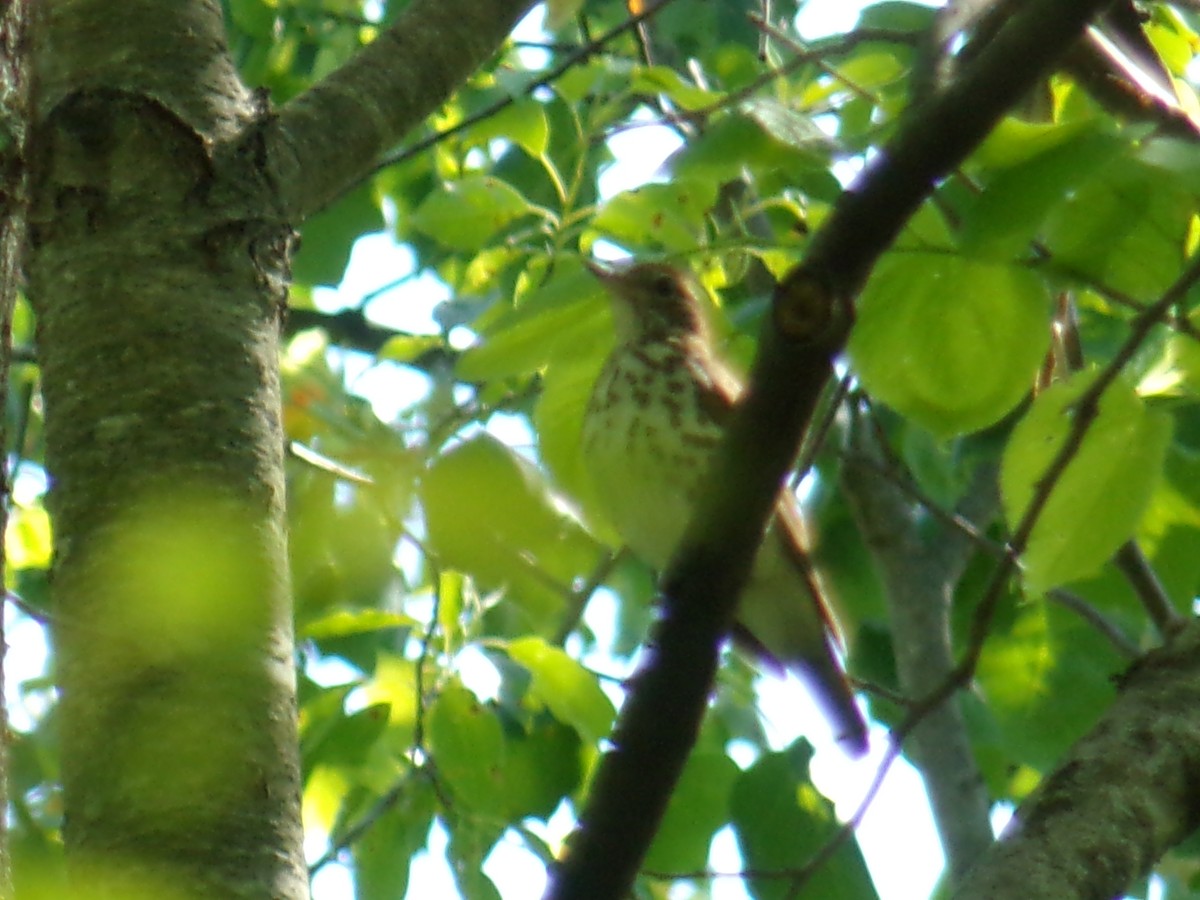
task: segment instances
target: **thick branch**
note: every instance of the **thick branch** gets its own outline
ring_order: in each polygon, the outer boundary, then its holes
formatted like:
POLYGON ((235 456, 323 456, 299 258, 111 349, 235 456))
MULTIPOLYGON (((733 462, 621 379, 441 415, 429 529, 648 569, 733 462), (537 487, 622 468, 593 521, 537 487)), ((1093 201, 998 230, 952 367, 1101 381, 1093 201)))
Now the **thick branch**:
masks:
POLYGON ((1019 810, 1003 838, 960 886, 954 897, 1023 900, 1120 897, 1134 880, 1147 873, 1156 859, 1200 824, 1200 624, 1193 622, 1171 646, 1150 653, 1127 674, 1116 702, 1090 734, 1077 743, 1063 763, 1019 810))
POLYGON ((392 27, 335 72, 284 106, 267 136, 269 157, 285 198, 286 210, 299 221, 341 193, 346 187, 372 170, 382 155, 443 102, 452 90, 489 59, 522 16, 534 5, 532 0, 493 0, 487 4, 471 0, 414 0, 392 27))
POLYGON ((571 852, 548 893, 555 900, 617 898, 628 893, 652 832, 662 813, 702 717, 716 665, 716 656, 785 472, 794 457, 799 438, 829 372, 829 360, 842 347, 848 328, 845 303, 869 273, 872 264, 939 180, 960 163, 1000 117, 1078 37, 1089 17, 1105 5, 1097 0, 1062 0, 1026 5, 964 71, 962 79, 915 112, 858 183, 844 195, 813 241, 807 263, 779 287, 774 315, 766 324, 747 393, 717 454, 706 490, 664 585, 669 598, 662 626, 614 737, 615 748, 600 769, 571 852))

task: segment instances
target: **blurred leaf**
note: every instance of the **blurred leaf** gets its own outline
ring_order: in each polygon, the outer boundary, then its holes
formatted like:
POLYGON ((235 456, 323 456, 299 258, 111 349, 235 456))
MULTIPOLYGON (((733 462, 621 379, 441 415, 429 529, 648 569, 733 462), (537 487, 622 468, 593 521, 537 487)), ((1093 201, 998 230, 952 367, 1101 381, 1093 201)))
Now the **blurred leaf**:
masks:
POLYGON ((542 216, 546 212, 533 206, 512 186, 496 178, 485 176, 469 176, 458 181, 450 182, 440 192, 432 193, 418 206, 409 219, 409 224, 453 250, 468 251, 482 248, 492 236, 518 219, 528 216, 542 216))
POLYGON ((442 347, 444 343, 443 339, 437 335, 422 335, 405 334, 391 336, 378 351, 377 358, 400 363, 412 362, 431 350, 442 347))
POLYGON ((483 381, 534 373, 554 358, 573 359, 585 354, 599 356, 605 345, 605 308, 598 283, 578 265, 560 265, 550 276, 547 281, 524 299, 519 307, 506 313, 488 327, 482 340, 462 353, 456 368, 457 376, 468 381, 483 381))
POLYGON ((1073 613, 1048 601, 1021 603, 1012 616, 990 632, 975 674, 989 709, 1001 728, 995 734, 1011 758, 1046 772, 1061 755, 1090 728, 1115 695, 1114 678, 1127 664, 1103 637, 1073 613))
POLYGON ((544 105, 532 99, 522 97, 472 127, 468 133, 468 140, 485 144, 489 141, 499 139, 506 140, 518 145, 533 158, 541 158, 548 150, 550 131, 544 105))
POLYGON ((558 719, 572 726, 585 741, 595 743, 609 734, 615 714, 612 703, 600 688, 596 676, 560 649, 549 645, 540 639, 531 637, 511 641, 507 647, 508 655, 524 666, 532 676, 530 690, 558 719))
MULTIPOLYGON (((805 867, 833 836, 838 826, 831 804, 812 786, 808 770, 812 748, 802 739, 784 751, 765 754, 734 783, 731 804, 733 825, 746 869, 760 873, 781 873, 805 867)), ((816 900, 835 897, 841 900, 869 900, 877 896, 856 841, 844 842, 832 856, 813 871, 799 892, 793 892, 789 879, 781 877, 751 877, 745 882, 755 900, 781 900, 786 897, 816 900)))
POLYGON ((878 264, 859 301, 858 317, 847 348, 857 375, 872 394, 942 438, 979 430, 1003 418, 1029 391, 1050 342, 1049 304, 1045 285, 1027 269, 942 254, 907 252, 887 254, 878 264))
POLYGON ((410 616, 374 609, 357 611, 338 611, 306 623, 303 630, 303 636, 319 640, 323 638, 342 637, 353 634, 396 628, 413 628, 420 624, 410 616))
POLYGON ((502 782, 507 818, 517 820, 530 816, 546 820, 555 812, 562 800, 581 784, 583 772, 582 747, 578 731, 548 714, 534 717, 527 729, 508 728, 505 733, 505 756, 502 782))
POLYGON ((439 775, 449 784, 461 802, 473 810, 495 814, 504 810, 503 769, 505 749, 501 725, 493 712, 479 702, 473 693, 457 681, 451 681, 443 686, 427 715, 427 730, 430 749, 436 762, 439 775))
POLYGON ((584 0, 547 0, 545 26, 547 30, 554 31, 562 28, 570 22, 576 14, 580 12, 584 4, 584 0))
MULTIPOLYGON (((1169 417, 1148 411, 1132 389, 1119 379, 1106 390, 1100 401, 1098 414, 1087 432, 1078 451, 1051 492, 1033 530, 1022 563, 1028 585, 1037 592, 1092 573, 1132 536, 1163 469, 1170 428, 1169 417)), ((1045 477, 1047 468, 1067 438, 1075 413, 1074 404, 1096 377, 1092 372, 1081 372, 1041 393, 1016 427, 1004 452, 1001 474, 1001 491, 1006 518, 1012 528, 1021 519, 1045 477)))
POLYGON ((353 843, 355 900, 404 900, 408 888, 411 862, 426 842, 437 801, 432 785, 427 778, 412 778, 402 786, 395 802, 382 812, 360 839, 353 843))
POLYGON ((619 194, 606 203, 591 222, 592 227, 611 240, 629 247, 662 248, 681 251, 695 248, 701 236, 705 216, 717 200, 717 185, 711 181, 689 178, 679 178, 668 184, 651 184, 619 194))
POLYGON ((697 87, 691 82, 686 80, 673 69, 666 66, 640 66, 633 70, 629 88, 637 93, 654 94, 662 94, 685 111, 699 110, 718 103, 721 99, 720 95, 697 87))
POLYGON ((1034 126, 1022 123, 1001 128, 985 145, 981 153, 982 159, 1001 168, 989 177, 983 191, 968 208, 964 217, 961 242, 967 252, 986 254, 998 259, 1023 252, 1030 241, 1039 235, 1051 210, 1069 194, 1119 155, 1125 147, 1121 141, 1084 123, 1061 126, 1034 126), (1031 130, 1036 131, 1027 145, 1019 142, 1031 130))
POLYGON ((1094 177, 1072 191, 1048 216, 1043 235, 1056 266, 1094 279, 1107 286, 1143 301, 1152 301, 1174 281, 1183 262, 1185 244, 1196 206, 1196 194, 1185 190, 1170 174, 1129 160, 1117 159, 1094 177))
POLYGON ((364 234, 383 230, 385 225, 373 187, 368 183, 342 195, 333 205, 308 219, 303 225, 300 248, 292 260, 292 276, 298 282, 311 285, 335 284, 342 280, 354 242, 364 234))
POLYGON ((591 570, 600 551, 599 545, 556 504, 540 472, 491 436, 480 436, 438 457, 424 478, 422 494, 430 541, 444 565, 454 566, 474 576, 487 589, 505 589, 506 606, 518 608, 532 631, 554 629, 565 602, 565 590, 579 573, 591 570))
POLYGON ((17 570, 29 568, 46 569, 50 566, 52 551, 52 534, 51 523, 48 513, 41 505, 31 506, 15 505, 8 518, 5 539, 5 559, 10 567, 17 570))
POLYGON ((450 839, 446 854, 463 900, 501 900, 501 896, 495 885, 483 870, 485 860, 501 834, 500 829, 480 821, 460 817, 449 823, 450 839))
POLYGON ((702 870, 707 864, 711 838, 729 819, 730 791, 741 772, 730 758, 722 752, 695 752, 691 754, 672 797, 666 813, 647 854, 643 867, 657 872, 686 872, 702 870))

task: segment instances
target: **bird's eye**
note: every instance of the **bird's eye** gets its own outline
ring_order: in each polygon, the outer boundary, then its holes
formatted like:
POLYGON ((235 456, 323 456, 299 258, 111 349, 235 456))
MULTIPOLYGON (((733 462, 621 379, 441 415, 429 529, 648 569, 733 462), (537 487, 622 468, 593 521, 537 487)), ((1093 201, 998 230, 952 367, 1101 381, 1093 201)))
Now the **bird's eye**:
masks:
POLYGON ((652 283, 652 288, 655 294, 662 298, 667 298, 671 296, 675 293, 675 280, 669 275, 664 274, 656 277, 652 283))

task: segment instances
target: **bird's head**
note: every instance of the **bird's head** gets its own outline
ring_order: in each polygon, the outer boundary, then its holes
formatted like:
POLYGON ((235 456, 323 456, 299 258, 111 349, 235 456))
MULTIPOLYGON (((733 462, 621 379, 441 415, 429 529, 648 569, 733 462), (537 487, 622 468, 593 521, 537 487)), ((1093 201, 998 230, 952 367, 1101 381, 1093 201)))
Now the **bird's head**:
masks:
POLYGON ((619 343, 635 342, 648 338, 694 335, 703 338, 707 337, 708 328, 700 296, 702 290, 689 271, 658 262, 637 263, 619 266, 609 266, 587 261, 586 266, 604 286, 613 300, 614 320, 619 343))

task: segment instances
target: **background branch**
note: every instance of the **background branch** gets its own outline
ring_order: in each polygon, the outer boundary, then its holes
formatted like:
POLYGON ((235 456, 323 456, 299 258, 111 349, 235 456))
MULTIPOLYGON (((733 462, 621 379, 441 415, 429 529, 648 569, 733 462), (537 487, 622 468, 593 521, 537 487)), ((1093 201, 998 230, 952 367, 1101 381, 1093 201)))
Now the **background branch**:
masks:
MULTIPOLYGON (((860 416, 849 431, 850 452, 842 468, 840 485, 884 585, 900 687, 906 696, 923 697, 939 686, 953 669, 950 614, 954 592, 965 566, 977 548, 970 536, 939 521, 934 529, 918 522, 916 505, 879 468, 865 464, 865 460, 882 456, 870 423, 860 416)), ((957 703, 946 703, 932 710, 910 732, 908 752, 922 775, 952 882, 957 882, 994 840, 989 818, 990 800, 970 746, 962 713, 957 703)), ((977 471, 959 514, 976 525, 986 525, 998 508, 994 470, 988 466, 977 471)))

